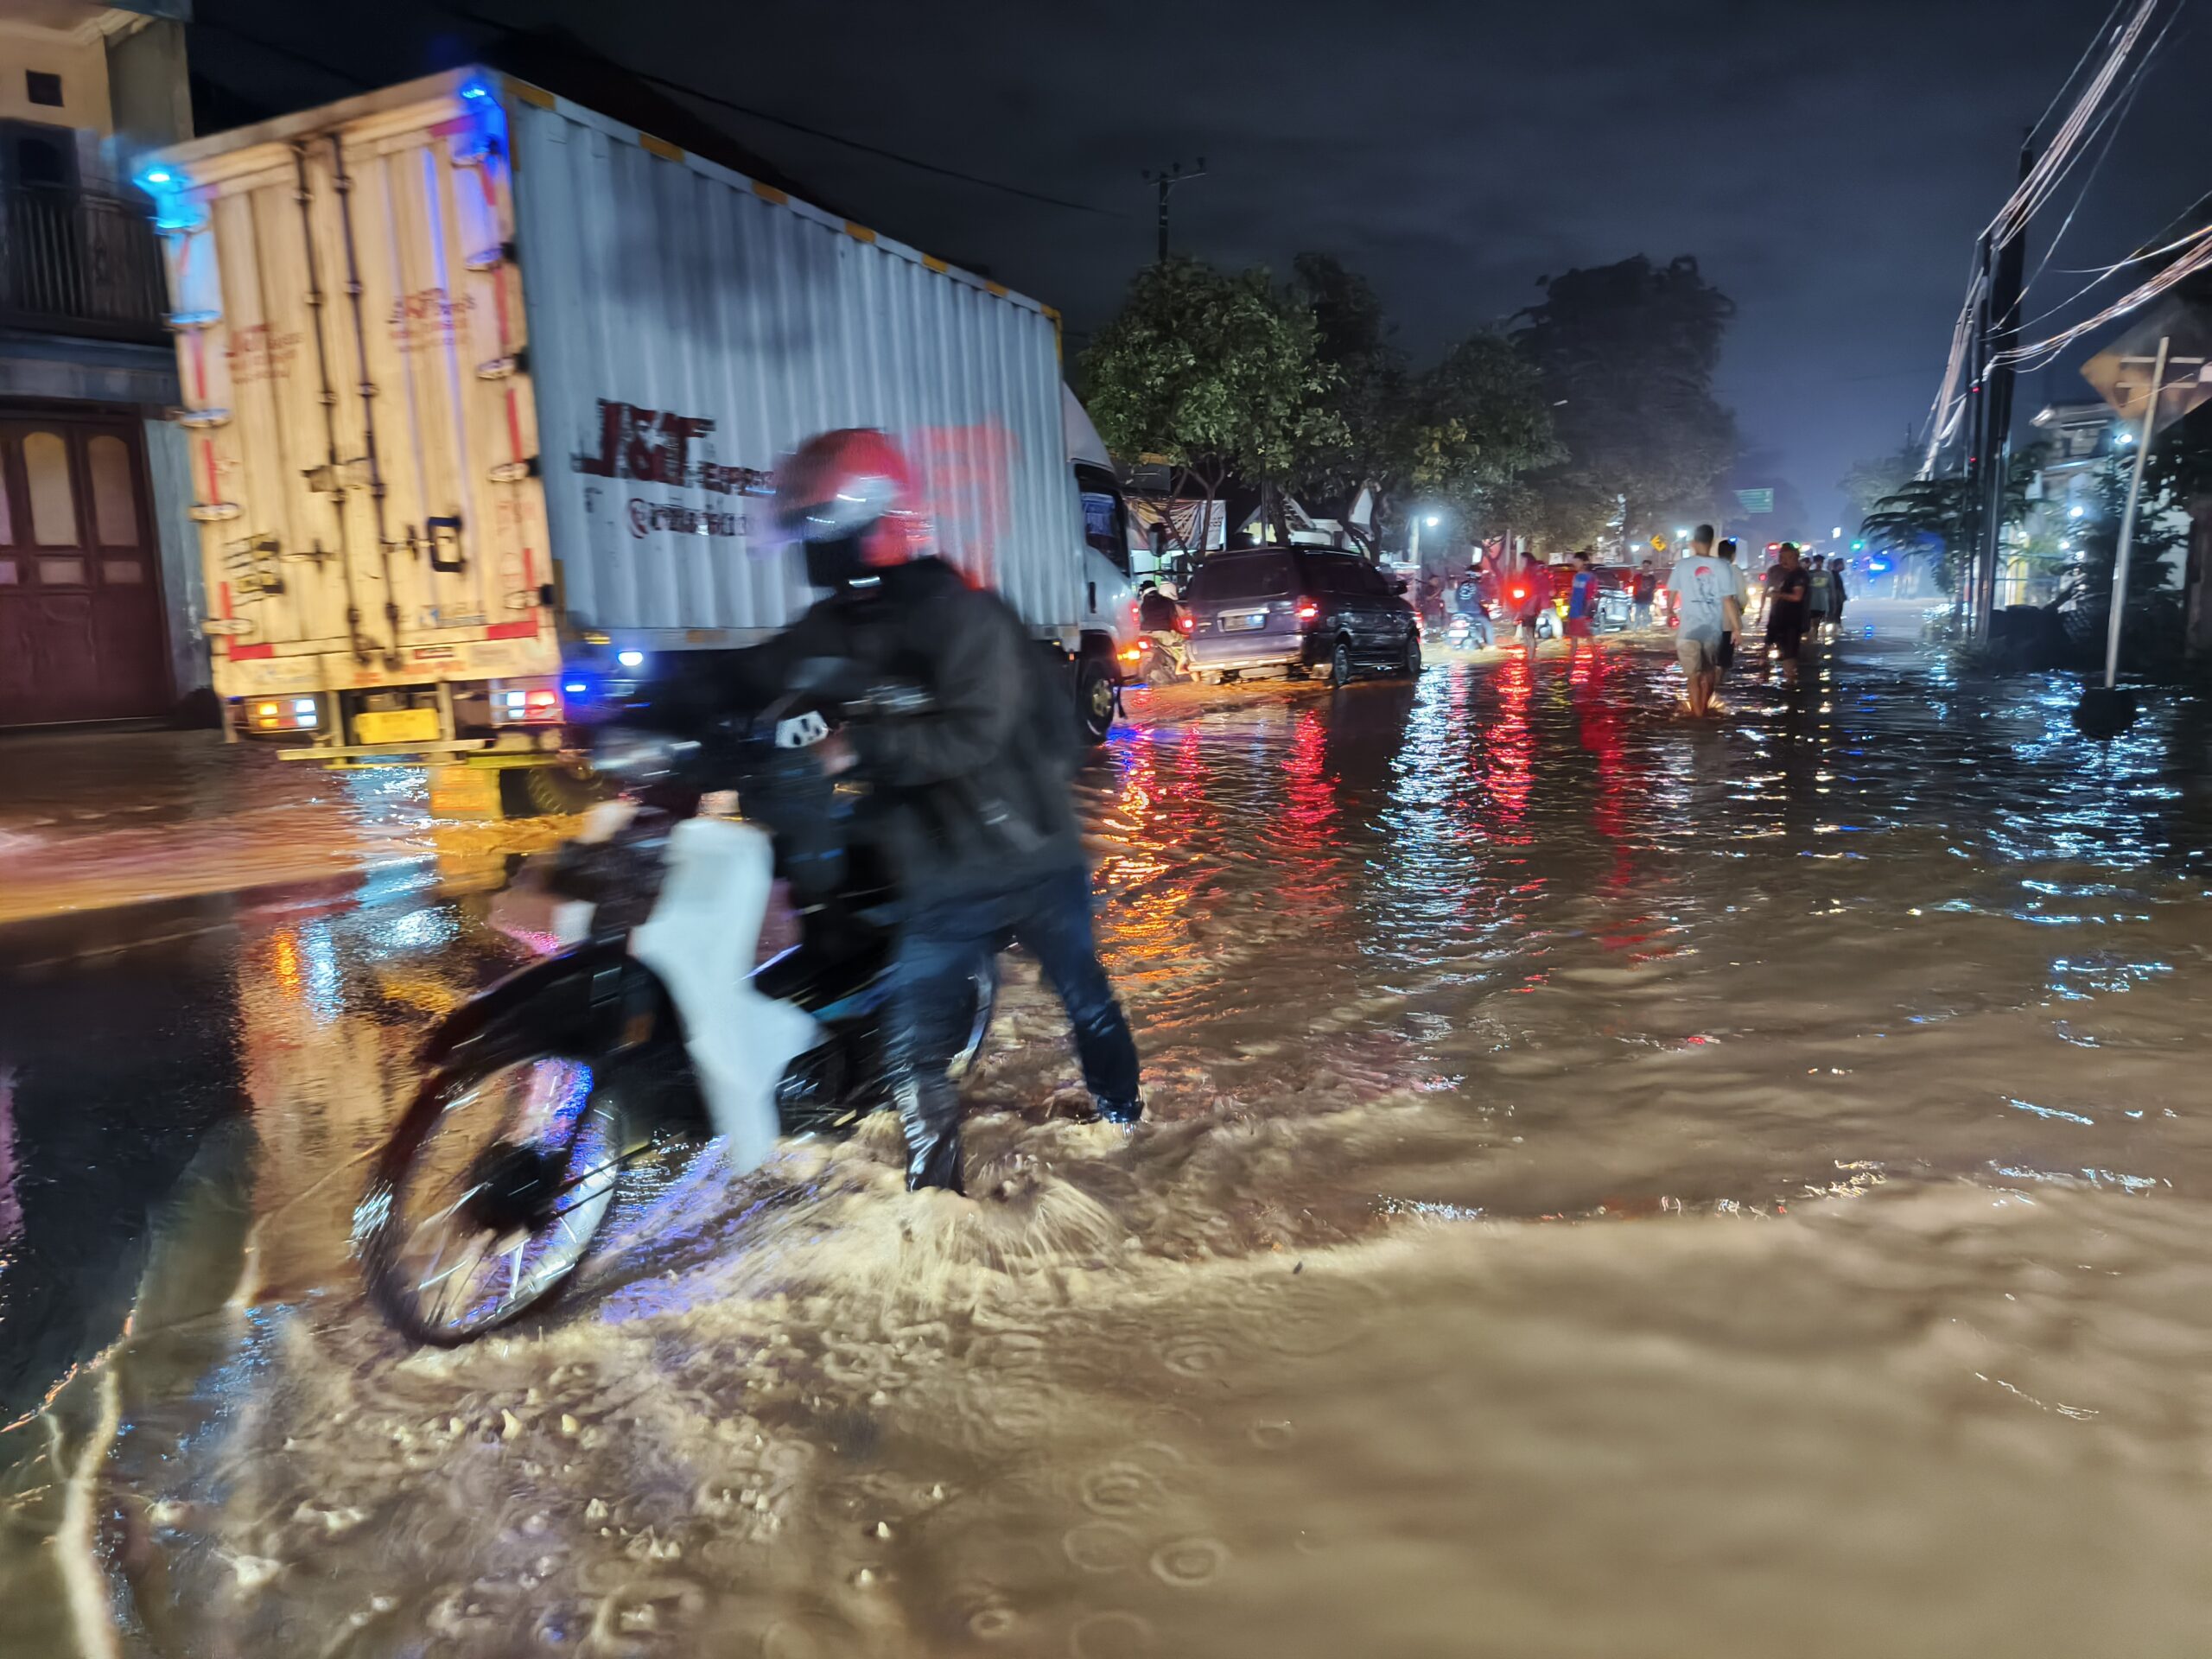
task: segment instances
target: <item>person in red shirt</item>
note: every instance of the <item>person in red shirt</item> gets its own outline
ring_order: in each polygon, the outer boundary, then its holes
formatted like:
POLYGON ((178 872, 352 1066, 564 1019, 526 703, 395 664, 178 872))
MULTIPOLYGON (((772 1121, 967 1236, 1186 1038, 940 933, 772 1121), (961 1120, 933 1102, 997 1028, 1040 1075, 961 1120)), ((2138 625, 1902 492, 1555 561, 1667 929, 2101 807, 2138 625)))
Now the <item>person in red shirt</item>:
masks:
POLYGON ((1507 582, 1510 613, 1515 619, 1524 643, 1532 650, 1538 641, 1538 620, 1552 602, 1549 569, 1524 556, 1513 568, 1507 582))
POLYGON ((1639 631, 1651 628, 1653 620, 1653 606, 1660 584, 1660 575, 1651 559, 1646 557, 1632 574, 1631 595, 1633 608, 1633 626, 1639 631))

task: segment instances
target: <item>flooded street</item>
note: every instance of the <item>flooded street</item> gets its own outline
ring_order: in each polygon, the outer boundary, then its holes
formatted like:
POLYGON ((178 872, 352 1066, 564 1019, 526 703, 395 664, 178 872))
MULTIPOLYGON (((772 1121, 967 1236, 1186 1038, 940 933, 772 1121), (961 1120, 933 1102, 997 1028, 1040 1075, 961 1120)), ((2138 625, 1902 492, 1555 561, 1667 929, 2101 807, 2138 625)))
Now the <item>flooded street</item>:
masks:
POLYGON ((1087 781, 1105 950, 1143 1049, 1149 1119, 1132 1137, 1065 1115, 1079 1095, 1058 1007, 1021 958, 969 1095, 969 1201, 904 1192, 893 1125, 788 1151, 736 1183, 707 1161, 620 1223, 571 1299, 545 1322, 454 1353, 410 1352, 365 1308, 347 1243, 364 1164, 404 1103, 428 1022, 520 958, 474 893, 406 883, 0 975, 0 1656, 1160 1656, 2202 1655, 2212 1617, 2212 1131, 2201 1046, 2212 995, 2212 718, 2169 701, 2107 752, 2074 736, 2069 682, 1963 678, 1916 639, 1916 612, 1872 605, 1794 691, 1738 683, 1709 727, 1675 715, 1671 652, 1613 640, 1433 666, 1418 683, 1132 710, 1087 781))

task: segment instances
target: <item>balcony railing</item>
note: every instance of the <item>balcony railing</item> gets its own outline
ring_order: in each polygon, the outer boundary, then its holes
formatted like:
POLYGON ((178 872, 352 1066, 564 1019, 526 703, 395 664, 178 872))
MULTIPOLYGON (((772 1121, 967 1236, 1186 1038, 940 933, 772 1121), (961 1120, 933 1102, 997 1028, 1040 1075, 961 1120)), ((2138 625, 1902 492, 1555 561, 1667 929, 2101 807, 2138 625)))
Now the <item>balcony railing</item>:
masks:
POLYGON ((0 188, 0 324, 79 335, 150 340, 163 338, 164 295, 161 258, 147 204, 138 200, 41 186, 0 188))

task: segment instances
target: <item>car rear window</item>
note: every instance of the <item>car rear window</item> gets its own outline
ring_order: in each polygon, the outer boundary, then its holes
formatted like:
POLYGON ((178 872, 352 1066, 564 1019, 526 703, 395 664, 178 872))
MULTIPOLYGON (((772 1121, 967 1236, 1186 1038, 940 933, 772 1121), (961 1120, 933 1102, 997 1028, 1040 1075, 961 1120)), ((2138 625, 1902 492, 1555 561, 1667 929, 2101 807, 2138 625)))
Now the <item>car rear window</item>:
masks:
POLYGON ((1277 554, 1213 559, 1203 565, 1196 575, 1190 597, 1194 601, 1237 601, 1284 595, 1291 590, 1290 563, 1287 555, 1277 554))
POLYGON ((1341 594, 1363 594, 1369 591, 1363 579, 1363 565, 1350 558, 1307 556, 1306 564, 1309 574, 1321 590, 1341 594))

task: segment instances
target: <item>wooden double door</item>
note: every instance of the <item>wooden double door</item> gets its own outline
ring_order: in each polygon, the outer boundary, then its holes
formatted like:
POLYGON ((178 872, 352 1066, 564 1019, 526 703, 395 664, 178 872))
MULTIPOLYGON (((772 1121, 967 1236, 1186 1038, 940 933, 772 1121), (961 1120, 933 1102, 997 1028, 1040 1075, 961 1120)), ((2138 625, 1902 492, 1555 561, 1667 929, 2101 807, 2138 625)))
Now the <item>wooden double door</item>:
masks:
POLYGON ((0 404, 0 727, 157 715, 169 711, 174 695, 143 430, 136 420, 13 410, 0 404))

